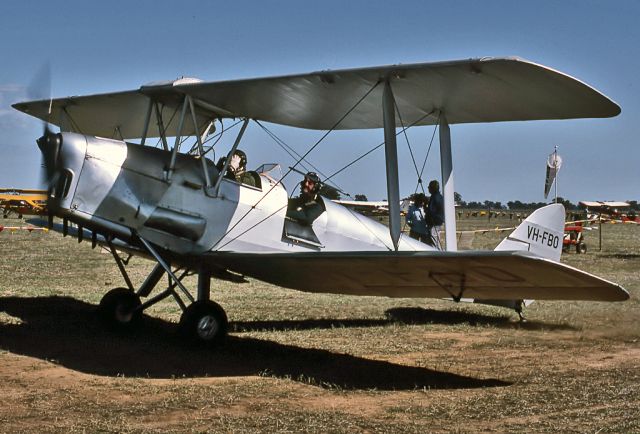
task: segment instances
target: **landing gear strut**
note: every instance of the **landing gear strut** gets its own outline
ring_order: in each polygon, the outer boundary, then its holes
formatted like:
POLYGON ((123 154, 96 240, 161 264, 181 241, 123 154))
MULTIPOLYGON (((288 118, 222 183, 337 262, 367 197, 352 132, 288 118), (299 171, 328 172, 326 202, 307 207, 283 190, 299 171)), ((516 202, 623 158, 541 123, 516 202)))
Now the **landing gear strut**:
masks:
POLYGON ((136 291, 126 271, 124 262, 113 245, 109 243, 110 250, 129 288, 116 288, 110 291, 103 297, 98 311, 101 319, 106 323, 108 327, 117 331, 124 331, 132 329, 140 323, 143 311, 149 307, 168 297, 172 296, 183 312, 179 324, 179 331, 182 337, 187 341, 208 346, 218 345, 225 340, 228 330, 228 321, 225 311, 221 306, 210 299, 210 290, 211 272, 204 267, 198 267, 198 277, 197 298, 193 297, 181 281, 187 276, 194 273, 187 270, 172 270, 170 266, 146 240, 139 238, 152 256, 156 259, 157 263, 140 287, 136 291), (169 283, 166 289, 141 303, 141 298, 148 297, 166 272, 169 283), (189 299, 189 305, 185 304, 183 297, 189 299), (175 275, 180 271, 180 275, 175 275), (180 295, 177 290, 181 291, 180 295))
POLYGON ((520 323, 524 323, 527 322, 523 312, 525 306, 524 301, 525 300, 516 300, 514 309, 518 315, 520 323))

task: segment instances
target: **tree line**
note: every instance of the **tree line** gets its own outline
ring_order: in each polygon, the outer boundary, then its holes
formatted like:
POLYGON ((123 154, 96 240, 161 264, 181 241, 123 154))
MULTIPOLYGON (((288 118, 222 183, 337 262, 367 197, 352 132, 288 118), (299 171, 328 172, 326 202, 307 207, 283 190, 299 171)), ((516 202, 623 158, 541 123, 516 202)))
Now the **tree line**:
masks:
MULTIPOLYGON (((546 202, 523 202, 518 200, 512 201, 508 201, 506 205, 499 201, 492 201, 486 200, 482 202, 473 201, 469 202, 462 201, 460 197, 460 201, 456 201, 456 204, 463 208, 476 209, 480 209, 503 210, 507 209, 512 210, 534 210, 554 202, 553 200, 546 202)), ((573 204, 570 200, 558 197, 557 202, 563 205, 567 211, 576 211, 586 209, 578 204, 573 204)), ((634 200, 626 201, 631 206, 627 209, 630 211, 640 211, 640 204, 634 200)))
MULTIPOLYGON (((504 210, 534 210, 547 205, 554 201, 544 202, 523 202, 519 200, 509 201, 505 204, 500 201, 494 201, 486 200, 482 202, 478 201, 473 201, 467 202, 463 200, 460 193, 454 192, 454 201, 460 208, 477 209, 504 210)), ((561 203, 567 211, 576 211, 582 209, 578 204, 574 204, 570 200, 559 197, 557 203, 561 203)), ((629 211, 640 211, 640 204, 635 200, 629 200, 630 207, 629 211)), ((360 201, 368 201, 366 195, 362 194, 355 194, 355 200, 360 201)), ((339 200, 339 193, 337 197, 339 200)))

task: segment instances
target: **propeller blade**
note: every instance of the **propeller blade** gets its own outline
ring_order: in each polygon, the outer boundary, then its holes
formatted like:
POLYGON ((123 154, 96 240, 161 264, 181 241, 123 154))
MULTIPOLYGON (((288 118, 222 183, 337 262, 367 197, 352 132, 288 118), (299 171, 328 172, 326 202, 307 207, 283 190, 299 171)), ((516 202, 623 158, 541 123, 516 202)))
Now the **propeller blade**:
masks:
MULTIPOLYGON (((56 183, 55 174, 56 164, 60 148, 61 141, 61 137, 51 130, 48 122, 43 122, 43 136, 37 140, 37 144, 42 154, 41 163, 42 168, 41 179, 41 183, 45 185, 50 192, 56 183)), ((38 70, 31 80, 27 88, 27 95, 32 100, 47 100, 51 101, 51 66, 49 61, 46 61, 38 70)), ((51 104, 50 106, 49 117, 51 116, 51 104)))

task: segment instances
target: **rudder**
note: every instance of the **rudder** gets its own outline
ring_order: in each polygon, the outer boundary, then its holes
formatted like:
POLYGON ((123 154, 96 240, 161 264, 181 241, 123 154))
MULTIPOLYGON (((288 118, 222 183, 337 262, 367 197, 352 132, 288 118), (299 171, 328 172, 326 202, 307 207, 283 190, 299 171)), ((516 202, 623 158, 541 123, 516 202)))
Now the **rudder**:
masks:
POLYGON ((565 215, 565 210, 563 204, 551 204, 536 210, 526 219, 508 236, 495 248, 495 251, 528 251, 538 256, 559 262, 562 251, 562 243, 564 231, 565 215))

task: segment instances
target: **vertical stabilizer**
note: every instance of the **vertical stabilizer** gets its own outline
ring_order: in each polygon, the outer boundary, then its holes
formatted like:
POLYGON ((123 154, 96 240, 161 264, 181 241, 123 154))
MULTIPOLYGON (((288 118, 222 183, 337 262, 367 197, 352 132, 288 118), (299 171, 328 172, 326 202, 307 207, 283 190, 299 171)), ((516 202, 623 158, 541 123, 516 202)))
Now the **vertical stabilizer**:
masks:
POLYGON ((559 262, 562 251, 562 243, 564 231, 565 213, 564 205, 559 204, 551 204, 536 210, 524 221, 507 237, 495 248, 496 251, 515 250, 524 251, 528 251, 538 256, 559 262))

